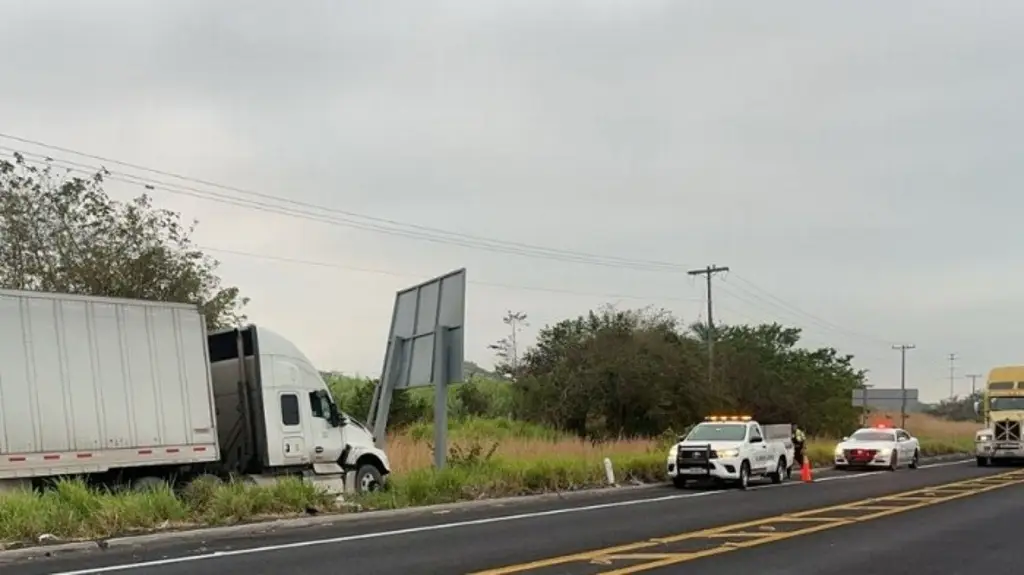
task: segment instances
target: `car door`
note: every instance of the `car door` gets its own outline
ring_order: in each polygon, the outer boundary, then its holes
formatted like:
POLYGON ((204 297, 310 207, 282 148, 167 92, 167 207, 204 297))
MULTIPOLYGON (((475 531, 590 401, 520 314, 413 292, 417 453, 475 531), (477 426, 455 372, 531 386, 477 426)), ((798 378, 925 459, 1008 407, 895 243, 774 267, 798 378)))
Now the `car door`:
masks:
POLYGON ((896 435, 898 448, 899 462, 910 462, 913 456, 914 447, 909 434, 901 429, 896 431, 896 435))
POLYGON ((769 466, 768 462, 771 457, 771 454, 767 447, 762 433, 758 424, 751 424, 749 431, 749 436, 748 443, 752 451, 752 470, 761 471, 765 471, 769 466))

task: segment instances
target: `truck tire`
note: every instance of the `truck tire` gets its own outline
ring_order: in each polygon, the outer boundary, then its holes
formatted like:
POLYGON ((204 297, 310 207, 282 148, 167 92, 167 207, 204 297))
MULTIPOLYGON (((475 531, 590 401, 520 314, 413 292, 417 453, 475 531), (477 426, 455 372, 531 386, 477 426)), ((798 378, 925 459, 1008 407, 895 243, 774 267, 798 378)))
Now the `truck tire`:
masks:
POLYGON ((687 479, 681 476, 677 476, 672 478, 672 482, 675 487, 679 489, 685 489, 687 486, 687 479))
POLYGON ((740 468, 739 477, 737 484, 740 490, 746 491, 749 487, 750 475, 750 467, 749 462, 743 461, 740 468))
POLYGON ((979 457, 981 456, 977 457, 976 456, 977 466, 982 467, 987 467, 990 465, 990 461, 985 457, 979 457))
POLYGON ((131 483, 131 490, 137 492, 150 492, 166 488, 169 484, 167 481, 161 478, 153 476, 145 476, 134 479, 131 483))
POLYGON ((784 456, 779 458, 775 472, 770 474, 769 476, 773 484, 781 484, 787 477, 787 463, 784 456))
POLYGON ((371 464, 363 464, 358 468, 355 478, 355 485, 357 492, 363 493, 377 491, 383 486, 383 479, 381 474, 377 467, 371 464))

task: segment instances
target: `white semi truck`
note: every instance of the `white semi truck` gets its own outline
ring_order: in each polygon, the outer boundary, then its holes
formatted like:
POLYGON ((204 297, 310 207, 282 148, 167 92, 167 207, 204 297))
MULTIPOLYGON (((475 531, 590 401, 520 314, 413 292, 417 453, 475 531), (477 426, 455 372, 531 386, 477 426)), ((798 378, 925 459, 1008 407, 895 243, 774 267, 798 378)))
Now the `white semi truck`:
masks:
POLYGON ((373 490, 383 485, 391 466, 385 453, 376 447, 366 427, 338 409, 318 371, 297 347, 276 333, 254 325, 207 334, 203 315, 192 305, 33 292, 0 290, 0 490, 31 486, 49 478, 79 476, 96 483, 147 489, 166 481, 177 486, 201 476, 237 477, 261 483, 296 475, 333 492, 373 490))

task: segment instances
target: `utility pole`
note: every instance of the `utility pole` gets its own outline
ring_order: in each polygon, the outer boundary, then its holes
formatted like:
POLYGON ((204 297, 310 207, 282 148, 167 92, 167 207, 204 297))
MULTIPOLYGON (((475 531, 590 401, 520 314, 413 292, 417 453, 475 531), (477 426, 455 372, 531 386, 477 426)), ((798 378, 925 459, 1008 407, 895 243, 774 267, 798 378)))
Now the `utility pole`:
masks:
POLYGON ((900 427, 905 429, 906 417, 906 352, 916 348, 913 344, 892 345, 893 350, 899 350, 901 355, 901 425, 900 427))
POLYGON ((705 276, 707 293, 707 327, 708 331, 707 335, 708 357, 708 379, 709 389, 714 387, 713 373, 714 363, 714 348, 715 330, 713 320, 712 289, 712 279, 715 273, 729 272, 729 267, 710 265, 704 267, 706 268, 687 271, 690 276, 696 276, 701 275, 705 276))
POLYGON ((950 392, 950 399, 952 400, 955 396, 954 379, 955 381, 955 361, 957 358, 957 353, 949 353, 948 358, 950 363, 949 370, 950 392))
POLYGON ((976 392, 976 379, 983 376, 980 374, 966 374, 965 377, 971 379, 971 391, 972 399, 976 392))

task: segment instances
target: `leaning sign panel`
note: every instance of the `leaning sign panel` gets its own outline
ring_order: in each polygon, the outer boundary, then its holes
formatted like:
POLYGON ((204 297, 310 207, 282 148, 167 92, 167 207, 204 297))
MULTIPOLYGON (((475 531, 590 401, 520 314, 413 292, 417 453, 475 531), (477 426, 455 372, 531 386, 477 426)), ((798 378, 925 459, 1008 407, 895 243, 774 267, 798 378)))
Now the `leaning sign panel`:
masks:
MULTIPOLYGON (((466 270, 462 268, 397 293, 388 340, 386 357, 390 357, 397 337, 403 340, 400 357, 391 364, 401 371, 395 374, 387 373, 382 375, 394 382, 394 389, 428 386, 436 382, 439 367, 436 363, 434 345, 435 329, 442 327, 449 329, 447 380, 444 384, 461 381, 463 374, 465 303, 466 293, 466 270)), ((387 364, 384 371, 389 371, 387 364)))

